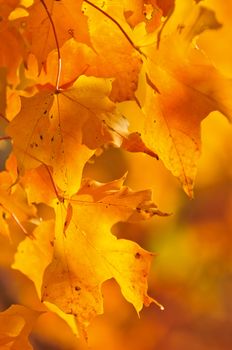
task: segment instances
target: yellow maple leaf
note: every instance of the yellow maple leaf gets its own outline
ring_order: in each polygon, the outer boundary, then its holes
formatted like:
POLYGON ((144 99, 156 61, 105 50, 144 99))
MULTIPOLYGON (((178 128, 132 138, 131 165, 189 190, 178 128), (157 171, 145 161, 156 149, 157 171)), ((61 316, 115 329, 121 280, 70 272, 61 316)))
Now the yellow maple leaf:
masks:
POLYGON ((123 3, 118 2, 106 1, 103 3, 93 1, 94 7, 90 5, 91 1, 84 1, 83 10, 87 17, 88 15, 88 24, 92 46, 97 54, 86 71, 86 74, 95 76, 108 77, 114 78, 112 86, 111 99, 115 101, 123 101, 133 98, 135 92, 137 87, 138 76, 142 63, 141 58, 135 48, 132 41, 130 39, 131 29, 124 20, 123 9, 123 3))
POLYGON ((58 187, 64 191, 69 195, 75 193, 79 188, 83 168, 85 164, 94 153, 94 149, 106 143, 112 142, 117 144, 120 140, 120 135, 127 132, 127 123, 123 117, 116 111, 115 105, 108 97, 111 90, 111 80, 81 76, 77 80, 69 89, 56 93, 53 91, 42 91, 30 98, 26 98, 22 97, 22 107, 20 112, 8 126, 7 133, 14 139, 14 151, 17 157, 20 168, 29 169, 41 165, 41 162, 52 167, 54 180, 58 187))
POLYGON ((163 215, 151 201, 151 195, 150 191, 131 192, 126 186, 122 187, 124 178, 105 184, 101 184, 94 181, 86 180, 77 194, 60 202, 56 199, 54 205, 56 212, 56 225, 55 230, 54 253, 52 261, 45 271, 42 289, 42 300, 56 305, 63 311, 76 317, 81 330, 85 331, 92 318, 103 312, 103 301, 101 291, 102 283, 112 277, 117 281, 126 300, 133 304, 138 313, 144 304, 148 305, 154 300, 147 295, 147 278, 153 254, 148 252, 135 243, 124 239, 118 239, 110 232, 113 225, 120 221, 136 220, 146 219, 156 214, 163 215))

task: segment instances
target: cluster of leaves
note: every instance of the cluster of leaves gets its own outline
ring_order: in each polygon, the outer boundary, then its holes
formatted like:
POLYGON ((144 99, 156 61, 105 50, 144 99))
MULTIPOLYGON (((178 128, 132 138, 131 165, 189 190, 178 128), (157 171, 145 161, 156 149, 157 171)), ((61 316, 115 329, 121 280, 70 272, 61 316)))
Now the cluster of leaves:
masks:
POLYGON ((117 239, 111 232, 112 226, 119 221, 135 222, 148 219, 155 215, 163 215, 152 201, 150 190, 134 192, 124 185, 125 177, 104 184, 82 176, 85 165, 110 146, 124 149, 130 152, 143 152, 161 161, 180 181, 186 193, 192 198, 198 158, 200 153, 200 123, 212 110, 218 110, 230 119, 232 114, 231 92, 232 85, 211 63, 197 47, 196 39, 204 30, 221 28, 213 11, 192 0, 181 1, 137 0, 116 1, 112 0, 0 0, 0 72, 1 76, 0 95, 0 115, 7 125, 3 139, 10 138, 13 145, 13 149, 6 164, 6 169, 0 173, 0 233, 7 240, 11 254, 4 263, 12 270, 18 270, 33 282, 39 301, 29 307, 20 301, 0 314, 1 334, 0 343, 23 349, 31 348, 28 338, 34 325, 41 316, 49 312, 55 313, 69 324, 74 333, 86 334, 87 327, 94 317, 103 312, 102 283, 112 277, 117 281, 126 300, 133 304, 137 312, 154 301, 147 293, 147 281, 152 255, 137 244, 124 239, 117 239))

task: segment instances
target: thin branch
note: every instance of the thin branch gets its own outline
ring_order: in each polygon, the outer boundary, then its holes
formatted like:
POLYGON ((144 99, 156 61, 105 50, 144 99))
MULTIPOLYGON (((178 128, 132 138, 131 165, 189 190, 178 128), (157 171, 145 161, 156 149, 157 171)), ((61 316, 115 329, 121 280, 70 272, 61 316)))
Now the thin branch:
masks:
POLYGON ((47 14, 52 27, 53 32, 57 49, 58 61, 57 73, 56 82, 56 92, 60 91, 59 90, 59 86, 61 73, 62 64, 60 50, 58 39, 55 26, 51 15, 44 0, 40 0, 40 1, 44 8, 47 14))

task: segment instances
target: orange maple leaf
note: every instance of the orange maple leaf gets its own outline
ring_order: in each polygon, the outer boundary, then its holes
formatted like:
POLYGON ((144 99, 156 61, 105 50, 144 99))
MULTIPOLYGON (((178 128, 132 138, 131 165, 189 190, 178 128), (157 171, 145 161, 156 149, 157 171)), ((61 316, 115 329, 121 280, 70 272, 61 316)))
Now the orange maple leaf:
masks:
POLYGON ((68 194, 74 194, 78 189, 80 184, 82 171, 85 164, 94 153, 94 149, 106 143, 113 142, 111 143, 120 144, 121 135, 127 134, 127 122, 117 111, 115 105, 108 97, 111 90, 111 84, 110 80, 81 76, 69 89, 56 93, 52 90, 40 92, 34 96, 29 98, 22 98, 22 107, 20 112, 7 127, 7 133, 14 139, 14 151, 18 159, 20 169, 29 169, 41 165, 41 162, 53 167, 53 172, 54 180, 59 188, 63 189, 68 194))
MULTIPOLYGON (((145 112, 144 126, 141 132, 143 140, 147 147, 156 153, 166 166, 181 182, 187 194, 191 197, 193 196, 193 187, 197 169, 197 161, 199 157, 201 145, 200 140, 200 123, 212 110, 219 110, 230 119, 232 114, 232 106, 230 97, 232 90, 232 84, 216 68, 212 66, 201 52, 191 46, 192 39, 206 28, 216 28, 220 27, 211 10, 199 7, 191 20, 171 34, 169 28, 165 31, 157 49, 152 46, 142 49, 148 59, 143 62, 147 68, 146 79, 148 87, 145 93, 140 94, 142 110, 145 112)), ((175 15, 173 22, 176 23, 175 15)))
POLYGON ((16 28, 20 28, 21 33, 27 46, 28 55, 30 53, 34 54, 38 61, 40 73, 42 66, 46 69, 46 61, 48 53, 54 49, 63 45, 68 39, 73 38, 81 42, 91 45, 89 37, 86 17, 82 12, 81 8, 82 4, 82 0, 73 1, 73 0, 58 1, 54 0, 35 0, 33 4, 27 9, 28 13, 28 16, 19 18, 14 21, 12 21, 16 28))

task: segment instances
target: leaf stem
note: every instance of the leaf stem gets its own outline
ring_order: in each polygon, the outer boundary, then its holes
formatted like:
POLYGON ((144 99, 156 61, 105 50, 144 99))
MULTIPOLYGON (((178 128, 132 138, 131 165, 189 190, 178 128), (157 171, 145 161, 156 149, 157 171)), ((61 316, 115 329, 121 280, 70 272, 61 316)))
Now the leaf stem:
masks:
POLYGON ((40 0, 40 1, 44 8, 47 14, 52 27, 53 32, 57 49, 58 63, 57 71, 56 84, 56 92, 60 91, 59 90, 60 77, 61 75, 62 64, 60 50, 58 39, 55 26, 51 15, 46 4, 44 0, 40 0))

